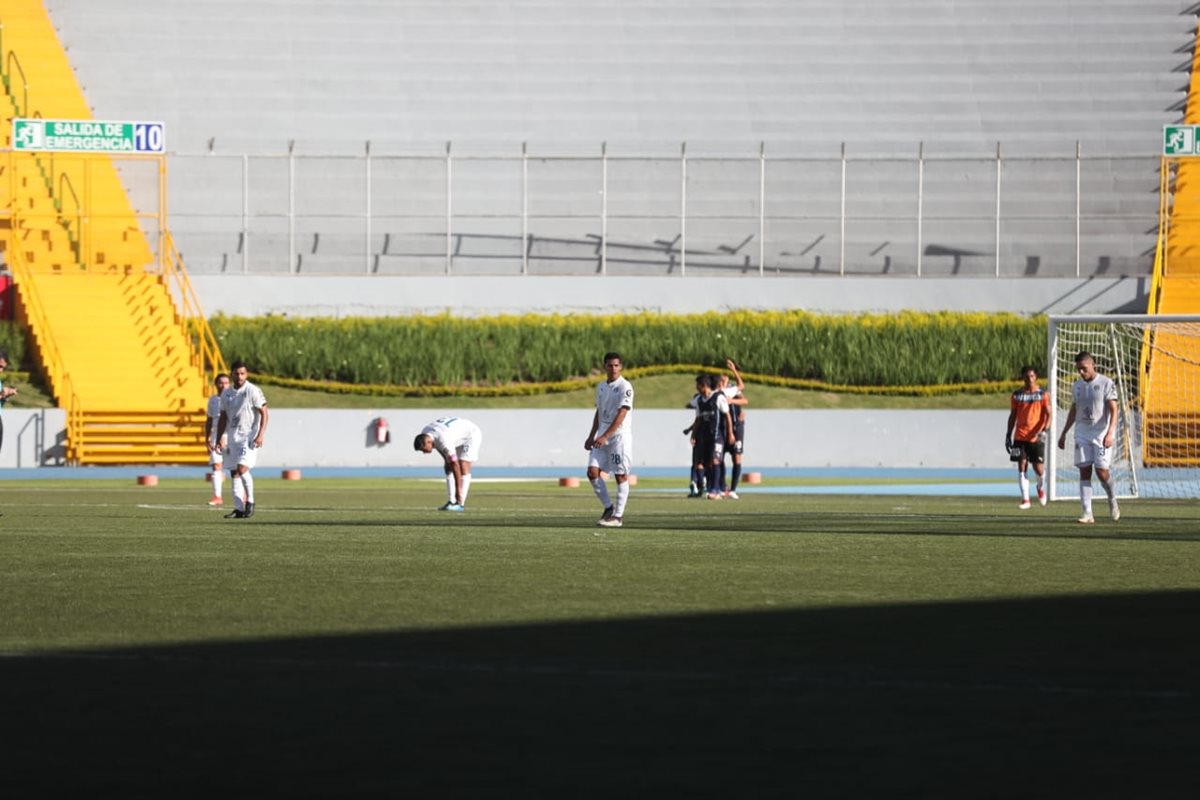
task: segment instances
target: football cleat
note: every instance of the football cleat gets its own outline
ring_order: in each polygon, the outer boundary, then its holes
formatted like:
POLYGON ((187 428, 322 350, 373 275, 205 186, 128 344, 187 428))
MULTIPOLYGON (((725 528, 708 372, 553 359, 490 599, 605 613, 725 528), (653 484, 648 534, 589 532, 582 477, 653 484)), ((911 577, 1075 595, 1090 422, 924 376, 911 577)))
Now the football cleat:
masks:
POLYGON ((726 492, 724 496, 728 499, 735 500, 739 500, 740 498, 736 491, 731 490, 726 492))
POLYGON ((436 508, 436 510, 443 511, 447 510, 451 506, 455 504, 451 501, 447 501, 447 502, 436 508))
POLYGON ((611 516, 603 519, 598 522, 598 525, 604 527, 622 527, 622 518, 617 516, 611 516))
POLYGON ((212 506, 223 506, 223 499, 218 496, 213 496, 207 503, 207 505, 212 506))
POLYGON ((1095 522, 1094 517, 1090 514, 1085 515, 1077 519, 1077 524, 1092 524, 1095 522))
POLYGON ((454 504, 447 504, 444 510, 451 512, 461 512, 465 511, 465 505, 456 503, 454 504))
POLYGON ((1026 510, 1031 508, 1031 503, 1027 498, 1019 504, 1018 508, 1022 510, 1026 510))
POLYGON ((1120 509, 1118 503, 1114 500, 1111 504, 1110 511, 1110 515, 1113 522, 1119 521, 1121 514, 1120 509))
POLYGON ((1048 499, 1045 490, 1040 487, 1037 491, 1037 495, 1039 503, 1043 507, 1047 505, 1048 499))
POLYGON ((243 518, 249 518, 253 516, 255 505, 253 502, 246 502, 243 514, 242 513, 243 518))
POLYGON ((224 518, 229 519, 241 519, 246 517, 246 514, 242 510, 236 509, 229 513, 224 515, 224 518))
POLYGON ((601 518, 597 523, 598 525, 602 525, 608 520, 612 519, 614 516, 614 506, 606 506, 601 518))
POLYGON ((706 499, 713 500, 718 500, 723 499, 723 495, 715 492, 711 492, 706 495, 706 499))

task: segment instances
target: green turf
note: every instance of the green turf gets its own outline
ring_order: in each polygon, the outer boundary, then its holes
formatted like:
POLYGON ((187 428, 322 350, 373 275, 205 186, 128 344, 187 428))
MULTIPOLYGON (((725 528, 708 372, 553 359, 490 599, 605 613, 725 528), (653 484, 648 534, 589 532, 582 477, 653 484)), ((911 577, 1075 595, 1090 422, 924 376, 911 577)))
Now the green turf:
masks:
POLYGON ((588 489, 560 489, 551 482, 475 483, 467 514, 436 512, 443 490, 438 480, 262 480, 256 517, 236 522, 207 507, 200 480, 142 488, 115 482, 4 482, 0 553, 0 696, 10 736, 8 786, 44 795, 101 787, 134 795, 319 795, 742 796, 1186 796, 1199 705, 1195 684, 1200 655, 1191 632, 1200 608, 1200 508, 1191 502, 1129 501, 1120 524, 1076 525, 1074 502, 1020 512, 1009 499, 753 494, 720 503, 649 491, 678 483, 644 479, 633 492, 624 529, 595 528, 599 505, 588 489))

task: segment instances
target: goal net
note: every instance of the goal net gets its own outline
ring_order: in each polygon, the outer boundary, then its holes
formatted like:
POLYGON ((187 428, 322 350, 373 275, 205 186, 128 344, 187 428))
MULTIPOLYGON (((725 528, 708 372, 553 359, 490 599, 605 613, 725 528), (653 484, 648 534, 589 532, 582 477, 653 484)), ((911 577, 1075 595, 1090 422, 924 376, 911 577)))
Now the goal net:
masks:
POLYGON ((1092 354, 1098 371, 1114 380, 1118 390, 1118 421, 1111 474, 1119 497, 1200 498, 1200 315, 1110 315, 1102 316, 1053 316, 1049 318, 1049 390, 1053 400, 1053 436, 1047 444, 1047 467, 1050 499, 1077 498, 1079 489, 1078 469, 1073 464, 1073 433, 1068 435, 1065 449, 1057 450, 1057 441, 1071 405, 1077 354, 1084 351, 1092 354))

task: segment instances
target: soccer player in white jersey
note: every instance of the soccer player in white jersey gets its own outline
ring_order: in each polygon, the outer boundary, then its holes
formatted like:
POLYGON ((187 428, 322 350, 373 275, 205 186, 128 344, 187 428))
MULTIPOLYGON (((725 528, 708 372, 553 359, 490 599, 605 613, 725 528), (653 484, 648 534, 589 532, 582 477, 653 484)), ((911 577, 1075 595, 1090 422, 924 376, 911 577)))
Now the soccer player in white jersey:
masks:
POLYGON ((1117 388, 1111 379, 1097 372, 1093 356, 1085 351, 1076 356, 1075 363, 1079 378, 1074 382, 1072 390, 1072 404, 1058 442, 1059 449, 1065 448, 1066 436, 1072 425, 1076 425, 1075 437, 1074 462, 1079 469, 1082 514, 1077 522, 1085 524, 1093 523, 1091 475, 1094 470, 1108 498, 1111 519, 1115 522, 1121 517, 1110 472, 1112 453, 1118 419, 1117 388))
POLYGON ((632 385, 622 377, 623 359, 618 353, 610 352, 604 355, 605 381, 598 385, 596 392, 596 409, 590 431, 583 447, 589 452, 587 476, 604 509, 603 515, 597 524, 604 527, 621 527, 629 491, 628 477, 630 473, 632 452, 632 432, 630 416, 634 394, 632 385), (611 501, 607 485, 601 474, 602 470, 614 475, 617 485, 616 502, 611 501))
POLYGON ((229 464, 235 505, 235 509, 224 517, 241 519, 253 516, 255 505, 254 485, 251 471, 256 463, 258 451, 263 445, 269 414, 265 397, 259 387, 247 381, 248 371, 245 363, 239 360, 231 365, 231 385, 221 394, 221 409, 216 436, 218 442, 226 436, 225 463, 229 464))
POLYGON ((448 499, 438 510, 464 512, 471 481, 471 465, 477 461, 483 437, 481 430, 476 424, 464 418, 452 417, 442 417, 427 425, 414 439, 414 449, 424 453, 429 453, 436 449, 443 458, 448 499))
POLYGON ((227 442, 215 439, 214 435, 216 431, 220 412, 220 397, 230 384, 230 376, 225 373, 220 373, 215 377, 214 382, 216 393, 209 398, 206 411, 205 436, 209 448, 211 481, 213 494, 208 502, 209 506, 223 506, 222 490, 223 472, 222 452, 227 442))

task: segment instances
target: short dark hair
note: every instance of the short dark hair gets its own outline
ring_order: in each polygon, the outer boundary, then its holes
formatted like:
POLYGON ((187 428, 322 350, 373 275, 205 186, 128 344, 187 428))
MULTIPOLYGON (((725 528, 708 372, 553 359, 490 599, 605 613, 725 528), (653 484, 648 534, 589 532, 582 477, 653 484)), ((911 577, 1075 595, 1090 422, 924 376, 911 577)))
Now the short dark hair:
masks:
POLYGON ((710 388, 715 389, 719 388, 720 382, 720 376, 716 374, 709 374, 707 378, 710 388))
POLYGON ((214 384, 216 384, 221 378, 230 379, 229 374, 223 372, 217 374, 214 378, 214 384))
POLYGON ((240 368, 244 368, 249 369, 244 361, 239 359, 234 361, 230 364, 230 368, 231 372, 236 370, 240 368))
POLYGON ((1 359, 7 362, 10 359, 6 350, 0 350, 0 359, 1 359))
POLYGON ((1075 363, 1078 364, 1086 360, 1095 361, 1094 357, 1090 352, 1086 351, 1080 351, 1075 357, 1075 363))
POLYGON ((619 353, 610 351, 605 354, 602 363, 606 363, 611 360, 615 359, 623 365, 623 358, 619 353))
POLYGON ((1039 374, 1037 369, 1035 367, 1028 365, 1023 365, 1020 369, 1019 374, 1023 377, 1027 373, 1032 371, 1036 374, 1039 374))
POLYGON ((414 450, 421 451, 424 449, 424 440, 427 438, 432 438, 427 434, 421 433, 416 435, 413 444, 414 450))

